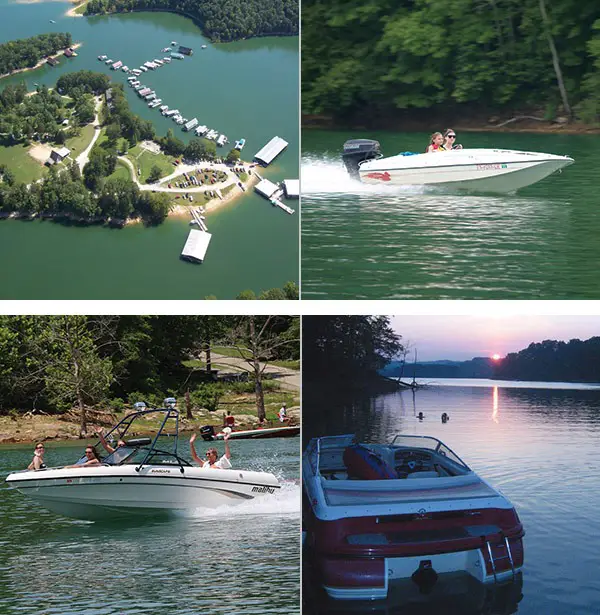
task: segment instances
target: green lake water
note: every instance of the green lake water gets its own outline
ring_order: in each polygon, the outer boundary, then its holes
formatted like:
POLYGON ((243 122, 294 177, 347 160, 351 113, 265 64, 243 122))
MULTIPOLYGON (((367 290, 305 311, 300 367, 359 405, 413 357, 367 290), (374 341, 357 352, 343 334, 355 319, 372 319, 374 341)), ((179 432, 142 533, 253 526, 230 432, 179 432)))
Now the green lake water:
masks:
MULTIPOLYGON (((284 285, 288 281, 298 281, 299 214, 289 216, 252 192, 208 216, 208 227, 213 236, 204 264, 194 265, 178 259, 190 229, 187 218, 171 219, 154 229, 136 225, 120 230, 97 227, 67 227, 49 222, 0 221, 0 299, 201 299, 210 294, 220 299, 233 299, 243 289, 261 290, 284 285)), ((12 82, 25 81, 30 89, 35 89, 34 83, 53 85, 61 74, 83 69, 98 70, 125 84, 127 75, 120 71, 111 71, 96 58, 103 53, 132 67, 165 55, 159 51, 173 40, 195 49, 193 56, 141 75, 141 82, 155 89, 164 103, 229 136, 230 143, 242 137, 247 138, 243 156, 247 161, 276 134, 290 143, 287 149, 261 175, 273 181, 299 177, 298 85, 298 37, 270 37, 213 45, 190 19, 170 13, 141 13, 73 19, 64 15, 70 4, 61 2, 23 4, 0 0, 0 42, 52 31, 70 31, 74 41, 83 42, 77 58, 1 80, 0 88, 12 82)), ((153 121, 159 135, 170 129, 186 142, 192 137, 154 109, 150 109, 126 86, 126 92, 133 112, 153 121)))
POLYGON ((445 194, 420 187, 365 186, 349 179, 339 157, 344 141, 350 138, 373 138, 380 141, 384 155, 392 155, 401 151, 423 151, 430 135, 415 133, 304 130, 302 146, 303 219, 302 224, 302 297, 311 299, 600 299, 600 174, 600 141, 597 135, 556 135, 513 133, 459 133, 459 141, 466 147, 493 147, 571 155, 576 161, 562 172, 511 195, 467 195, 445 194))
MULTIPOLYGON (((270 440, 247 440, 231 442, 233 468, 273 472, 280 481, 281 489, 276 495, 249 501, 236 506, 183 511, 170 519, 136 518, 95 523, 66 518, 49 512, 15 490, 8 488, 4 480, 10 472, 26 467, 32 456, 32 446, 12 445, 0 448, 0 615, 34 614, 46 615, 185 615, 239 613, 267 615, 292 615, 300 612, 300 525, 299 438, 279 438, 270 440)), ((51 466, 73 463, 81 456, 82 444, 47 442, 45 461, 51 466)), ((189 445, 186 437, 179 441, 178 453, 189 460, 189 445)), ((222 452, 222 442, 215 445, 222 452)))

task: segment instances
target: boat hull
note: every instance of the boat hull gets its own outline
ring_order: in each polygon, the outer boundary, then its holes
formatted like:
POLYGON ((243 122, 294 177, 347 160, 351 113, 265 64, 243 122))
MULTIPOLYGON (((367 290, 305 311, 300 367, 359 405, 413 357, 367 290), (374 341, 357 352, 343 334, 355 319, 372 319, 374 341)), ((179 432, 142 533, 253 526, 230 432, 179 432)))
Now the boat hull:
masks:
MULTIPOLYGON (((257 429, 242 431, 235 431, 231 432, 230 439, 259 439, 285 437, 293 437, 299 435, 300 431, 300 426, 287 426, 289 427, 257 429)), ((215 435, 216 439, 223 440, 224 434, 220 432, 215 435)))
POLYGON ((220 470, 185 467, 183 474, 179 467, 147 466, 136 472, 134 466, 110 466, 75 469, 53 469, 34 472, 19 472, 9 475, 6 480, 8 484, 44 507, 59 514, 80 519, 99 520, 141 514, 152 516, 169 514, 179 510, 202 508, 214 508, 224 505, 235 505, 261 496, 275 493, 280 487, 273 474, 232 470, 220 470))
POLYGON ((442 189, 490 193, 511 193, 538 182, 574 162, 570 157, 523 152, 484 150, 485 154, 478 153, 472 154, 478 150, 466 150, 463 154, 454 151, 432 154, 425 154, 410 156, 398 156, 366 162, 360 165, 359 174, 361 181, 367 184, 402 186, 412 185, 431 186, 442 189))

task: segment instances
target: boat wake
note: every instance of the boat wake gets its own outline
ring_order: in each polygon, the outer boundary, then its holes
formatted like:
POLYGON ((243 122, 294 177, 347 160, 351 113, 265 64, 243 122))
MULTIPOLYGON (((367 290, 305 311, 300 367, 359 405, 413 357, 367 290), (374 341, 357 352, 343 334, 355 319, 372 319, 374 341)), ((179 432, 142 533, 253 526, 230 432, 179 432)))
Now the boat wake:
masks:
POLYGON ((434 191, 423 186, 396 186, 365 184, 350 177, 341 160, 337 158, 305 156, 302 160, 301 173, 302 196, 345 193, 343 194, 370 195, 383 195, 388 196, 396 194, 400 195, 421 194, 434 191))
POLYGON ((223 519, 223 517, 231 518, 260 515, 261 517, 268 515, 289 517, 288 516, 299 517, 301 508, 301 488, 297 481, 286 480, 281 482, 281 489, 271 496, 266 496, 247 501, 235 506, 221 506, 209 509, 197 509, 184 514, 195 519, 223 519))

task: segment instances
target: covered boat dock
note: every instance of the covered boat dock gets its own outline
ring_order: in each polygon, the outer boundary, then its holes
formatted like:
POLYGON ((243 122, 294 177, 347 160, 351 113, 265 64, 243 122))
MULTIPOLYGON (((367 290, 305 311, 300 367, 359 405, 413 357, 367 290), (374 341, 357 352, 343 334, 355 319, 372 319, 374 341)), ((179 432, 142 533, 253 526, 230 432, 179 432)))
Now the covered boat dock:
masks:
POLYGON ((288 145, 288 142, 281 138, 276 136, 263 147, 260 151, 255 154, 254 158, 265 166, 269 165, 288 145))
POLYGON ((181 259, 192 261, 190 262, 202 263, 204 259, 209 246, 212 235, 204 230, 199 230, 191 229, 181 254, 181 259))

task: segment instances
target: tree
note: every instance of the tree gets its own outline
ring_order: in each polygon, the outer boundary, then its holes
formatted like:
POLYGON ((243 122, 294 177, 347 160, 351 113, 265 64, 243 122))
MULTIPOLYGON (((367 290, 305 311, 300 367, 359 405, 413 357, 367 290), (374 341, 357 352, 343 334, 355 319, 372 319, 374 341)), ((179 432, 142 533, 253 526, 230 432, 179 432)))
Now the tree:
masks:
POLYGON ((188 144, 185 149, 184 155, 186 159, 195 161, 205 159, 207 156, 207 144, 201 139, 192 139, 188 144))
POLYGON ((112 367, 110 359, 104 359, 99 356, 96 341, 104 332, 101 321, 95 321, 85 316, 49 316, 41 318, 41 330, 38 338, 30 341, 38 361, 39 370, 38 375, 43 378, 47 394, 51 402, 60 407, 77 407, 80 415, 80 436, 85 437, 87 429, 86 405, 97 403, 106 397, 112 380, 112 367))
POLYGON ((201 385, 195 390, 191 394, 190 396, 194 405, 207 410, 210 412, 215 412, 218 410, 219 404, 224 392, 220 386, 212 383, 206 383, 201 385))
POLYGON ((294 318, 273 316, 262 317, 254 316, 243 316, 237 318, 235 324, 230 331, 231 347, 236 349, 238 356, 250 366, 246 369, 250 374, 254 382, 257 413, 259 421, 264 420, 265 414, 263 384, 263 375, 269 361, 279 354, 281 348, 290 348, 299 344, 299 337, 291 339, 282 335, 282 328, 287 329, 294 318))
POLYGON ((233 165, 240 161, 240 151, 237 149, 231 149, 228 154, 226 160, 227 163, 233 165))
POLYGON ((156 165, 153 165, 150 171, 147 181, 147 183, 153 183, 157 182, 160 178, 162 174, 161 168, 156 165))

